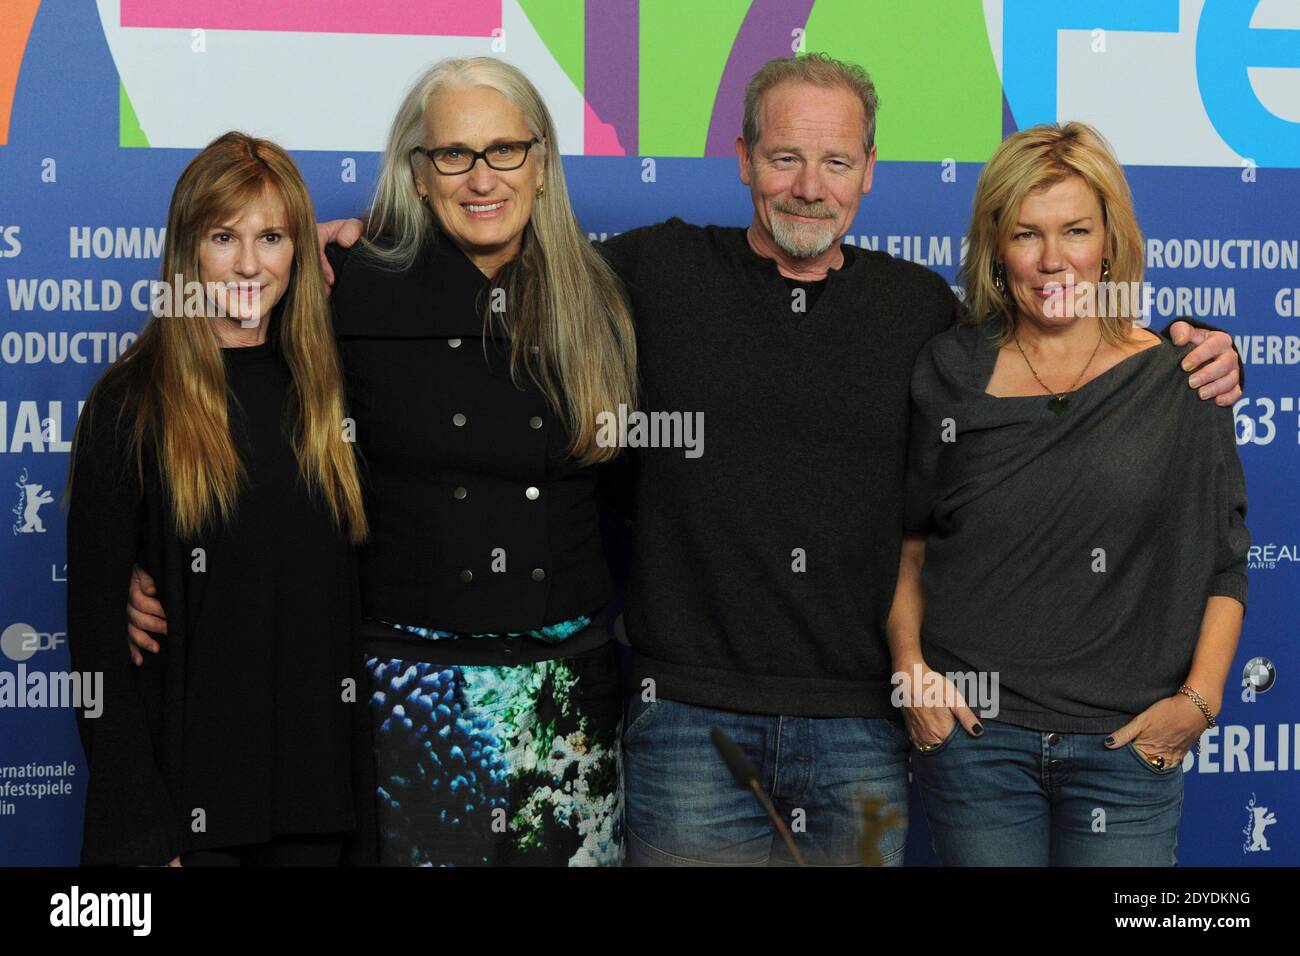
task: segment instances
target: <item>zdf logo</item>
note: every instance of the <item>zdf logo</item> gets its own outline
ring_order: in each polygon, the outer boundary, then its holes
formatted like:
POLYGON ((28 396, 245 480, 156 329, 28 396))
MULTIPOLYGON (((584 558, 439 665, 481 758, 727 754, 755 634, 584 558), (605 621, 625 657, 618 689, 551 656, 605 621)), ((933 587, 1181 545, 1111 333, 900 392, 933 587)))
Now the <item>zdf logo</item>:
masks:
POLYGON ((18 662, 26 660, 33 656, 37 651, 54 649, 66 643, 66 632, 41 632, 29 625, 22 623, 13 623, 0 634, 0 651, 11 660, 18 662))

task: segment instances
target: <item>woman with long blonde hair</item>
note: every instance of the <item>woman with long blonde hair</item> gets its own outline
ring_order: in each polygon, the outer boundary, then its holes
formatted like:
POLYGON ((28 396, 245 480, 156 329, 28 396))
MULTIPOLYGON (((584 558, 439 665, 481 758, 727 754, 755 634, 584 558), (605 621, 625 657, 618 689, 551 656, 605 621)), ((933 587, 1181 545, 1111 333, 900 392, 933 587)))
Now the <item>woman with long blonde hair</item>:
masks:
MULTIPOLYGON (((389 136, 363 243, 349 250, 332 249, 334 314, 360 450, 366 461, 366 502, 373 535, 359 555, 364 641, 377 765, 378 860, 391 865, 617 865, 622 860, 621 698, 615 649, 603 618, 612 590, 596 517, 597 468, 620 451, 600 442, 600 415, 637 402, 635 338, 619 282, 578 226, 568 200, 555 125, 537 90, 518 69, 492 57, 442 60, 417 79, 400 105, 389 136)), ((130 600, 139 611, 159 610, 136 588, 130 600)))
POLYGON ((354 574, 351 545, 367 535, 359 476, 345 420, 342 379, 322 285, 312 205, 300 174, 285 150, 268 141, 230 131, 201 151, 180 176, 169 209, 161 282, 155 286, 150 317, 134 345, 98 380, 86 402, 74 440, 68 489, 68 629, 74 669, 104 673, 103 713, 77 717, 89 768, 82 860, 87 864, 226 865, 338 863, 343 836, 356 827, 351 759, 362 715, 355 703, 354 574), (169 610, 168 642, 134 669, 121 644, 125 593, 135 565, 150 576, 169 610))

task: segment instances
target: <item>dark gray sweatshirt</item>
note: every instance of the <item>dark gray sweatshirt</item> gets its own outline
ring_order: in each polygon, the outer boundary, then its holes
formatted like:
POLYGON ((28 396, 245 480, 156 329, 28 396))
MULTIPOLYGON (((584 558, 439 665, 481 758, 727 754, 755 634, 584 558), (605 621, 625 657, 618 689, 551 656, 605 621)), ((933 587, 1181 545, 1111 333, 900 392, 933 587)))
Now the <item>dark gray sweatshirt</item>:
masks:
POLYGON ((921 645, 928 665, 941 672, 995 672, 998 676, 998 720, 1043 731, 1110 733, 1156 701, 1176 692, 1189 670, 1208 596, 1224 595, 1246 604, 1246 489, 1236 445, 1232 410, 1200 399, 1185 383, 1180 350, 1166 341, 1129 357, 1075 391, 1064 415, 1048 409, 1048 396, 997 398, 984 393, 997 359, 990 326, 957 326, 933 338, 919 353, 911 384, 913 408, 906 514, 907 529, 929 532, 922 580, 926 602, 921 645))

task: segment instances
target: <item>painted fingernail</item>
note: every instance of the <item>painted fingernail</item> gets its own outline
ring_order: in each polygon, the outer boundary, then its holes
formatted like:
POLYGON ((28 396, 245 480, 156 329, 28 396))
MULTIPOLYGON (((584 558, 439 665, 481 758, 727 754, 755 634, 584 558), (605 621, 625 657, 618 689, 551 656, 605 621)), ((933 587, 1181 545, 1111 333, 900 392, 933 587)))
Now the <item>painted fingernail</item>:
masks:
POLYGON ((984 735, 984 729, 979 723, 973 724, 972 733, 977 737, 984 735))
POLYGON ((1115 742, 1113 736, 1108 736, 1105 741, 1105 746, 1112 746, 1115 742))

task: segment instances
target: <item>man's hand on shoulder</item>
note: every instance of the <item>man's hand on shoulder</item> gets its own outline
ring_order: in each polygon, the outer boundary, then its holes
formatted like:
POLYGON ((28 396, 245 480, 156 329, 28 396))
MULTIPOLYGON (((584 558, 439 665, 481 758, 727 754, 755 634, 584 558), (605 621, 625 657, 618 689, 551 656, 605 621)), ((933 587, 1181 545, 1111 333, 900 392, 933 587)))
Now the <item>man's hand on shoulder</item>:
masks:
POLYGON ((335 279, 333 269, 325 253, 326 245, 335 244, 348 249, 361 238, 364 230, 363 220, 353 218, 327 221, 316 225, 318 241, 321 252, 321 265, 328 293, 332 289, 335 279))
POLYGON ((1185 321, 1180 320, 1173 323, 1167 331, 1175 346, 1196 345, 1183 357, 1182 368, 1190 373, 1189 386, 1197 390, 1200 399, 1214 398, 1217 404, 1224 407, 1233 405, 1242 395, 1239 361, 1232 339, 1226 332, 1196 327, 1185 321))

